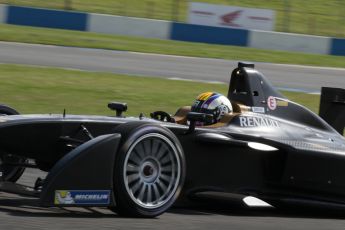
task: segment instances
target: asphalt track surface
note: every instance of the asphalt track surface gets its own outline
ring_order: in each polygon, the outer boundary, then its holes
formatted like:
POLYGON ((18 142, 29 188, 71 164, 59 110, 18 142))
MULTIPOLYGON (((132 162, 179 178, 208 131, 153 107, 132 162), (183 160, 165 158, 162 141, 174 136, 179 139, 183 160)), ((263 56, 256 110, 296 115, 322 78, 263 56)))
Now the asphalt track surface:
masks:
MULTIPOLYGON (((36 199, 0 192, 0 229, 163 229, 167 230, 184 229, 255 229, 259 230, 294 229, 345 229, 345 210, 320 210, 322 211, 293 209, 282 211, 273 208, 259 209, 245 208, 239 205, 239 201, 209 204, 198 208, 175 208, 155 219, 142 219, 122 218, 104 208, 42 208, 37 205, 36 199)), ((133 75, 188 79, 207 81, 228 82, 228 72, 236 66, 237 61, 227 61, 215 59, 193 58, 124 52, 90 49, 6 43, 0 43, 0 63, 9 63, 69 68, 96 71, 120 73, 133 75)), ((270 78, 276 86, 311 91, 318 91, 321 85, 331 85, 345 88, 345 71, 341 69, 296 66, 290 65, 279 65, 263 63, 257 63, 257 68, 270 78)), ((36 170, 28 169, 18 183, 29 185, 39 176, 44 177, 43 173, 36 170)))
MULTIPOLYGON (((208 204, 197 209, 177 208, 170 209, 168 212, 154 219, 137 219, 120 217, 105 208, 44 208, 37 206, 37 199, 0 192, 0 229, 8 230, 13 229, 112 229, 163 229, 167 230, 186 229, 199 229, 204 230, 215 229, 229 229, 240 230, 245 229, 268 230, 282 230, 311 229, 315 230, 336 229, 344 229, 345 223, 345 210, 336 212, 331 210, 315 211, 302 211, 298 210, 280 211, 272 208, 264 209, 254 209, 244 208, 235 203, 208 204)), ((31 169, 27 169, 24 175, 18 183, 30 185, 28 181, 34 181, 37 176, 44 176, 42 172, 31 169)))
MULTIPOLYGON (((131 75, 161 77, 173 79, 182 79, 215 82, 221 82, 228 83, 230 73, 237 65, 237 61, 217 59, 186 57, 129 52, 95 49, 39 45, 16 43, 0 42, 0 63, 8 63, 32 65, 58 67, 84 70, 88 71, 111 72, 131 75)), ((277 87, 292 90, 311 92, 320 92, 321 86, 338 87, 345 88, 345 69, 338 68, 316 67, 292 65, 286 65, 266 63, 256 63, 256 68, 266 76, 277 87)))

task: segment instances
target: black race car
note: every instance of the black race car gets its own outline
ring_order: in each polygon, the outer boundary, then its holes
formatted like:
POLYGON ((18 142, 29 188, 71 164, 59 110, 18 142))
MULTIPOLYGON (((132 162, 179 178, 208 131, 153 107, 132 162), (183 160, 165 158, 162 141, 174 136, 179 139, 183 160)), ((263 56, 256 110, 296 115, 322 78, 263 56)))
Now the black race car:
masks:
POLYGON ((345 124, 345 89, 323 88, 320 107, 321 115, 328 123, 304 107, 288 100, 273 88, 263 75, 254 69, 254 64, 240 63, 232 73, 228 95, 234 111, 224 115, 218 123, 199 127, 197 122, 205 122, 213 117, 209 114, 191 112, 191 107, 187 106, 180 108, 173 117, 161 110, 151 113, 152 118, 146 118, 142 114, 138 117, 124 117, 123 113, 128 107, 123 103, 109 103, 108 107, 116 112, 116 116, 68 115, 64 113, 59 115, 20 115, 13 109, 4 105, 0 107, 0 151, 1 155, 0 174, 1 178, 0 191, 14 192, 38 197, 39 204, 43 206, 101 206, 108 207, 121 215, 144 217, 153 217, 161 214, 176 202, 184 203, 191 199, 208 198, 207 193, 212 193, 213 197, 218 195, 233 194, 256 197, 277 207, 288 200, 292 201, 341 205, 345 204, 345 140, 342 134, 345 124), (38 168, 49 173, 46 178, 37 180, 32 187, 15 184, 27 167, 38 168))

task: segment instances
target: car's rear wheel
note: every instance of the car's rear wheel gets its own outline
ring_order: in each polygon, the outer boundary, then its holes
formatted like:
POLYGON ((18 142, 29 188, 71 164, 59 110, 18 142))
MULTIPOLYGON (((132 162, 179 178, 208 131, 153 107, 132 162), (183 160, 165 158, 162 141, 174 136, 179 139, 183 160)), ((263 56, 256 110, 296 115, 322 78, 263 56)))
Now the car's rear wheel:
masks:
MULTIPOLYGON (((26 162, 26 159, 21 157, 17 156, 7 153, 2 152, 0 156, 0 171, 1 179, 4 181, 16 182, 22 175, 25 171, 25 167, 17 166, 26 162)), ((8 106, 4 105, 0 105, 0 117, 2 116, 17 115, 19 114, 16 110, 8 106)))
POLYGON ((118 153, 115 164, 114 179, 114 185, 116 204, 116 211, 119 215, 142 217, 153 217, 161 214, 167 210, 174 202, 178 196, 183 184, 185 173, 185 162, 182 148, 177 138, 170 130, 156 125, 139 123, 133 123, 131 124, 124 124, 118 127, 116 131, 122 133, 122 145, 118 153))

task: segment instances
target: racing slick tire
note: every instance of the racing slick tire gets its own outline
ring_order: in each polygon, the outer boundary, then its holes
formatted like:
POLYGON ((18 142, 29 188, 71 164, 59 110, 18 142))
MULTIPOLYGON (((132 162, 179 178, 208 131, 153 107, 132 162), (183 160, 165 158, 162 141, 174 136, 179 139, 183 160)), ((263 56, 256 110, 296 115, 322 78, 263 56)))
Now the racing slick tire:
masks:
MULTIPOLYGON (((12 164, 21 164, 26 162, 26 159, 21 157, 5 153, 1 153, 0 158, 0 172, 2 181, 16 182, 22 175, 25 171, 25 167, 16 166, 10 165, 4 165, 4 163, 9 162, 12 164)), ((16 115, 20 114, 14 109, 8 106, 4 105, 0 105, 0 116, 16 115)))
POLYGON ((176 201, 184 183, 185 173, 185 160, 183 150, 179 141, 173 133, 168 129, 164 127, 150 123, 136 122, 129 122, 131 123, 121 124, 116 128, 116 132, 122 134, 121 143, 116 158, 114 169, 114 191, 116 206, 112 210, 122 216, 141 217, 145 218, 158 216, 163 213, 176 201))

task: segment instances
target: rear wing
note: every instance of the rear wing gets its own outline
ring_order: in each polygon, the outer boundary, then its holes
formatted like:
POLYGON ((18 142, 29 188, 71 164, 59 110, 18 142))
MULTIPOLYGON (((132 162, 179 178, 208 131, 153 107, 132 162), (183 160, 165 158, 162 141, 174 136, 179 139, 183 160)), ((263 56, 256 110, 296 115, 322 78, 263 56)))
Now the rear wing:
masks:
POLYGON ((320 106, 319 113, 320 117, 324 119, 327 122, 336 130, 341 134, 343 135, 344 133, 345 121, 345 89, 337 88, 322 87, 321 91, 320 106))

